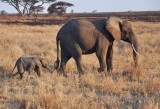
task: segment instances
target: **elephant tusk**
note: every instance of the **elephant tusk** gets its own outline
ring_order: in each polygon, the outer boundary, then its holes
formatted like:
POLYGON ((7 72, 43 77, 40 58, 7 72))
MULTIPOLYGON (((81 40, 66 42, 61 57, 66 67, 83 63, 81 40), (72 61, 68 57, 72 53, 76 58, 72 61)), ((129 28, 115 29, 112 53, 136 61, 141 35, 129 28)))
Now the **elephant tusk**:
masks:
POLYGON ((133 44, 131 44, 133 49, 138 56, 139 54, 134 47, 133 44))

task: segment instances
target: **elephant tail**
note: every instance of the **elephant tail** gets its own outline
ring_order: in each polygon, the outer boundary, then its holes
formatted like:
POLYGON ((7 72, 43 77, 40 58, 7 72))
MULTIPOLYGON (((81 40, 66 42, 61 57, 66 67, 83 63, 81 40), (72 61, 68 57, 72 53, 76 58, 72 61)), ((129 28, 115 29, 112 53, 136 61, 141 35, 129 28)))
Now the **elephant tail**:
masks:
POLYGON ((59 59, 59 41, 60 43, 58 36, 56 39, 57 51, 57 59, 54 63, 54 68, 57 69, 58 69, 60 60, 59 59))
POLYGON ((16 66, 16 63, 12 71, 12 74, 16 66))

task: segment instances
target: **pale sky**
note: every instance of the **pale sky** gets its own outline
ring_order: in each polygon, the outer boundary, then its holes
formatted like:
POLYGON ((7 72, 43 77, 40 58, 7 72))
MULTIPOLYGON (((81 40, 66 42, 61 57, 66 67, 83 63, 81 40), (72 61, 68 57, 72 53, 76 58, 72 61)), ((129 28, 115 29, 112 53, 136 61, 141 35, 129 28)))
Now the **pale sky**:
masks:
MULTIPOLYGON (((59 1, 65 1, 74 4, 75 6, 67 8, 67 12, 71 12, 71 10, 74 10, 75 14, 77 12, 92 12, 93 10, 97 10, 97 12, 125 12, 130 10, 135 11, 160 11, 160 0, 56 0, 59 1)), ((4 4, 0 2, 0 11, 3 10, 4 10, 8 13, 16 13, 16 10, 11 6, 7 4, 4 4)), ((48 12, 46 11, 49 5, 50 4, 46 5, 45 4, 45 8, 44 13, 48 12)))

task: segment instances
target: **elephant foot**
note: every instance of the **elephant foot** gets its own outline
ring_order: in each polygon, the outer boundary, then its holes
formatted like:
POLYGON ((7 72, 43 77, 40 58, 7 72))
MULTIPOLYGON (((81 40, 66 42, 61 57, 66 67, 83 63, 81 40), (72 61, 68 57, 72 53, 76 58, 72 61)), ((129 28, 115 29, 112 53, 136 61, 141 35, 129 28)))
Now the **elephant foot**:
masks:
POLYGON ((23 76, 23 74, 20 74, 20 80, 22 80, 23 76))
POLYGON ((98 72, 101 72, 101 70, 102 69, 98 68, 98 72))
POLYGON ((79 78, 83 77, 81 76, 85 74, 82 72, 80 73, 79 74, 79 78))
POLYGON ((59 60, 57 60, 56 62, 55 60, 54 67, 56 69, 58 69, 59 65, 59 60))
POLYGON ((80 74, 80 75, 84 75, 84 74, 83 70, 80 74))
POLYGON ((107 70, 108 74, 111 74, 113 72, 111 70, 107 70))
POLYGON ((39 73, 37 74, 40 79, 41 75, 41 74, 39 73))
POLYGON ((59 75, 62 75, 67 78, 68 77, 64 70, 61 68, 60 71, 59 75))
POLYGON ((111 76, 112 72, 111 70, 107 70, 107 72, 105 74, 109 76, 111 76))
POLYGON ((63 76, 66 78, 69 76, 65 73, 63 73, 63 76))
POLYGON ((62 76, 61 75, 66 78, 69 76, 64 72, 60 72, 59 71, 58 76, 62 76))
POLYGON ((98 72, 103 72, 104 70, 105 69, 99 68, 98 67, 98 72))

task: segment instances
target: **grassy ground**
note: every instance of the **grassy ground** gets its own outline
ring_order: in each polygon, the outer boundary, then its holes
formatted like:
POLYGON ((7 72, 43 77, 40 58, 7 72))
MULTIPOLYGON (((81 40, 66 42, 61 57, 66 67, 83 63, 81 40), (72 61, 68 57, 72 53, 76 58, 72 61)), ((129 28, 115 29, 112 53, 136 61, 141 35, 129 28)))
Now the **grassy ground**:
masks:
POLYGON ((11 79, 11 72, 15 64, 15 62, 19 57, 25 55, 34 56, 41 56, 47 58, 52 65, 56 58, 56 48, 55 39, 57 32, 61 27, 63 25, 41 25, 33 26, 18 24, 0 24, 0 108, 3 109, 61 109, 111 109, 119 108, 117 109, 159 109, 160 107, 160 47, 160 23, 135 22, 134 27, 135 31, 139 38, 140 46, 140 65, 136 70, 133 66, 132 51, 131 45, 124 42, 114 42, 114 52, 113 73, 105 77, 98 73, 97 69, 99 66, 98 61, 95 54, 87 55, 83 56, 82 60, 85 71, 84 76, 79 80, 74 60, 72 59, 68 62, 66 70, 69 76, 67 79, 61 76, 58 76, 55 70, 52 75, 49 72, 43 71, 43 76, 39 79, 34 72, 27 79, 27 73, 25 73, 23 80, 19 80, 19 76, 11 79))

